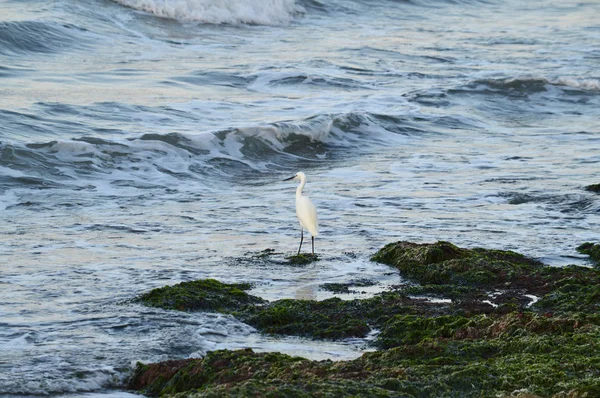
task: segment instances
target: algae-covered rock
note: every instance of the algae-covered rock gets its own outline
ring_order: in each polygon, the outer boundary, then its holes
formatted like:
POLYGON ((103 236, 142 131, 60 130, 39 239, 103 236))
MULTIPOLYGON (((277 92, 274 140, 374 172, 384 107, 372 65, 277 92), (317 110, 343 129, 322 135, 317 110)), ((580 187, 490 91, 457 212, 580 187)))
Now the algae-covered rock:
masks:
POLYGON ((136 300, 150 306, 185 311, 214 311, 233 315, 242 321, 255 327, 263 333, 300 336, 325 339, 341 339, 353 337, 365 337, 375 327, 382 324, 391 316, 398 313, 427 313, 439 311, 439 306, 420 299, 411 299, 400 293, 384 293, 370 299, 354 300, 344 300, 333 298, 321 301, 285 299, 269 302, 255 296, 250 295, 242 290, 251 287, 246 284, 225 284, 211 279, 182 283, 153 290, 141 296, 136 300))
POLYGON ((278 380, 264 380, 251 379, 243 382, 226 385, 216 385, 209 388, 191 393, 183 393, 173 396, 179 398, 212 398, 237 397, 295 398, 327 397, 331 398, 344 397, 362 397, 385 398, 400 397, 397 393, 354 380, 332 380, 324 381, 316 379, 285 382, 278 380))
POLYGON ((197 397, 246 396, 273 397, 482 397, 536 397, 571 398, 600 396, 600 269, 576 266, 550 267, 511 251, 460 248, 447 242, 428 244, 398 242, 385 246, 372 258, 398 268, 411 282, 367 299, 343 300, 336 298, 321 301, 288 299, 266 302, 245 292, 246 284, 228 285, 213 280, 199 281, 155 290, 139 299, 146 304, 181 310, 211 310, 231 314, 265 333, 334 339, 365 336, 376 329, 380 331, 373 343, 380 351, 367 353, 352 361, 312 361, 277 353, 255 353, 250 350, 211 352, 204 358, 137 366, 129 387, 150 395, 197 397))
POLYGON ((589 256, 593 261, 599 264, 600 264, 600 244, 596 243, 586 242, 577 247, 577 251, 583 254, 585 254, 589 256))
POLYGON ((330 361, 313 361, 277 353, 256 353, 249 349, 235 351, 223 350, 209 352, 204 359, 191 359, 177 362, 175 366, 161 364, 143 365, 138 363, 128 387, 152 396, 221 397, 343 397, 348 396, 389 397, 398 396, 391 391, 360 380, 360 378, 343 371, 339 372, 341 377, 328 377, 327 373, 336 371, 337 365, 330 361), (164 368, 166 373, 160 373, 164 368))
POLYGON ((354 288, 367 287, 372 286, 376 284, 373 280, 367 279, 361 279, 343 283, 325 283, 318 286, 323 290, 324 290, 339 294, 349 294, 357 290, 354 288))
POLYGON ((187 282, 183 282, 173 286, 167 286, 155 289, 138 297, 137 301, 149 306, 167 309, 172 309, 185 311, 198 310, 225 311, 233 309, 238 309, 247 305, 256 305, 264 302, 264 300, 258 297, 250 295, 244 291, 250 289, 251 285, 247 284, 225 284, 213 279, 207 279, 187 282))
POLYGON ((387 348, 416 344, 427 341, 441 340, 484 339, 501 339, 539 335, 551 335, 568 334, 583 331, 600 330, 600 316, 581 314, 566 316, 553 316, 549 314, 540 314, 531 312, 513 312, 505 314, 484 314, 467 317, 456 315, 447 315, 435 317, 425 317, 412 315, 394 316, 384 326, 377 341, 378 347, 387 348))
POLYGON ((377 345, 383 348, 387 348, 410 344, 416 344, 426 339, 439 338, 449 338, 453 337, 458 329, 464 327, 469 321, 469 319, 461 316, 454 316, 448 315, 433 317, 426 317, 414 315, 396 315, 385 324, 378 338, 377 345))
POLYGON ((172 394, 192 390, 212 383, 217 384, 237 383, 255 377, 263 377, 277 370, 287 369, 296 362, 308 360, 302 358, 289 356, 284 354, 274 353, 258 354, 249 349, 235 351, 223 350, 209 352, 203 359, 193 359, 146 365, 138 364, 129 383, 129 389, 138 390, 150 395, 157 395, 172 394))
POLYGON ((495 397, 503 395, 511 395, 514 391, 526 389, 531 393, 544 397, 549 397, 564 391, 589 389, 596 392, 600 386, 599 344, 598 332, 590 333, 538 334, 500 338, 480 339, 465 338, 457 339, 427 339, 415 345, 405 345, 387 350, 365 354, 360 358, 371 371, 395 368, 403 371, 404 377, 399 377, 395 385, 387 384, 390 388, 420 397, 495 397))
POLYGON ((585 187, 586 190, 591 192, 598 193, 600 194, 600 184, 593 184, 585 187))
POLYGON ((171 380, 177 373, 189 363, 189 360, 170 360, 151 364, 143 364, 138 362, 130 379, 128 385, 128 389, 139 391, 143 390, 146 393, 150 395, 157 395, 161 393, 167 381, 171 380))
POLYGON ((597 312, 600 308, 600 270, 584 267, 549 267, 514 252, 483 249, 464 249, 447 242, 438 242, 434 244, 417 244, 409 242, 398 242, 386 246, 373 256, 373 260, 384 261, 398 267, 402 273, 422 284, 405 284, 389 292, 381 292, 368 299, 341 300, 337 298, 320 301, 286 299, 268 302, 244 292, 251 286, 244 284, 226 284, 213 280, 201 280, 155 289, 137 299, 147 305, 169 309, 215 311, 232 315, 265 333, 331 339, 342 339, 352 337, 364 337, 375 329, 383 330, 375 342, 380 346, 386 347, 410 343, 419 333, 430 334, 430 327, 448 328, 438 323, 444 321, 444 316, 469 318, 479 315, 501 315, 517 311, 532 310, 545 313, 597 312), (405 328, 413 337, 402 335, 405 328), (409 316, 427 317, 412 320, 409 316))
POLYGON ((306 265, 319 260, 318 255, 314 254, 300 253, 301 254, 294 255, 287 257, 286 258, 286 259, 290 265, 306 265))
POLYGON ((462 249, 448 242, 441 241, 433 244, 421 244, 401 241, 387 245, 372 256, 372 260, 393 266, 399 269, 405 276, 422 284, 468 284, 486 286, 490 288, 502 286, 506 283, 517 279, 543 266, 540 262, 511 251, 493 250, 477 248, 473 249, 462 249))
POLYGON ((365 337, 370 330, 365 318, 358 313, 357 303, 352 301, 343 301, 337 297, 322 301, 285 299, 276 301, 262 307, 239 312, 236 315, 245 322, 266 333, 273 334, 280 334, 332 339, 339 339, 351 337, 365 337))
MULTIPOLYGON (((277 353, 256 353, 249 349, 234 351, 222 350, 209 353, 205 358, 150 365, 138 365, 128 387, 150 395, 181 396, 210 397, 214 396, 305 397, 348 397, 352 396, 411 397, 486 397, 510 396, 513 392, 526 390, 530 393, 543 397, 559 396, 561 392, 572 392, 573 396, 587 392, 593 395, 600 390, 600 334, 597 328, 577 327, 541 328, 538 334, 530 325, 542 320, 533 315, 523 320, 518 313, 495 321, 480 317, 475 321, 485 332, 480 336, 457 333, 423 339, 414 344, 407 344, 386 350, 367 353, 352 361, 313 361, 277 353)), ((451 329, 467 330, 469 324, 461 321, 451 329)))
POLYGON ((600 271, 596 268, 591 268, 571 265, 564 267, 548 267, 535 275, 545 294, 531 308, 547 312, 570 313, 582 312, 591 313, 597 313, 600 308, 600 271))

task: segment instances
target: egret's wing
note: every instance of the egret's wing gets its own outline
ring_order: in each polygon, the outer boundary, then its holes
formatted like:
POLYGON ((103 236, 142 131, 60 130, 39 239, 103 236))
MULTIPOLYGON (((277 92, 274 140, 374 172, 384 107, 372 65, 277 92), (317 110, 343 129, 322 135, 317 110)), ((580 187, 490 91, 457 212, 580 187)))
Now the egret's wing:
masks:
POLYGON ((296 199, 296 210, 297 216, 301 225, 310 232, 312 236, 318 236, 318 222, 316 209, 312 202, 307 196, 302 196, 296 199))

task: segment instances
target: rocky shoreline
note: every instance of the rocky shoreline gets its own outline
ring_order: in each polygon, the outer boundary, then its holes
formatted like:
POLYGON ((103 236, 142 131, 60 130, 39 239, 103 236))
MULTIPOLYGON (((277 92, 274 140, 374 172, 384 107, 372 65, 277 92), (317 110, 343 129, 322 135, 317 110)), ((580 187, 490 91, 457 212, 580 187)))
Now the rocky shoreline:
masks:
MULTIPOLYGON (((145 305, 180 311, 211 311, 229 314, 267 334, 337 340, 375 334, 373 344, 378 350, 349 361, 314 361, 278 353, 256 353, 251 350, 221 350, 208 353, 204 358, 167 361, 155 364, 138 364, 127 388, 151 396, 221 397, 226 396, 300 397, 308 396, 325 397, 357 396, 380 397, 600 397, 600 268, 579 266, 551 267, 512 251, 460 248, 448 242, 428 244, 397 242, 386 245, 373 256, 372 260, 397 268, 408 282, 366 299, 343 300, 335 298, 319 301, 286 299, 269 302, 248 293, 250 284, 225 284, 212 279, 186 282, 153 290, 135 299, 145 305)), ((600 244, 585 243, 577 249, 597 262, 600 244)), ((347 285, 327 287, 335 292, 346 292, 347 285)), ((296 265, 317 258, 288 259, 296 265)), ((368 286, 369 281, 357 281, 356 286, 368 286)))

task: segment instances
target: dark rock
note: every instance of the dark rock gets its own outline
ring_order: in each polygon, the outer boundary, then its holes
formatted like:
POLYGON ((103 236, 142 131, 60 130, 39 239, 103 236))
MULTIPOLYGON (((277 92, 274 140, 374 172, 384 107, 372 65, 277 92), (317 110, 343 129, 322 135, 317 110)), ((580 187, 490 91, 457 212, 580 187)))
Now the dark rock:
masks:
POLYGON ((593 184, 585 187, 586 190, 591 192, 598 193, 600 194, 600 184, 593 184))

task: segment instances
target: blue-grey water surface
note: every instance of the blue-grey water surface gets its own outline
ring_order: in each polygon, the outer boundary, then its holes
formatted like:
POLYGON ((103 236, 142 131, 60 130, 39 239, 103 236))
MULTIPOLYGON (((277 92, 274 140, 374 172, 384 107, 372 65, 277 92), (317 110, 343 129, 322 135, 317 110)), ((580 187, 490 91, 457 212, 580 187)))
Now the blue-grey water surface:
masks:
POLYGON ((369 261, 369 255, 388 241, 403 240, 422 242, 445 240, 467 247, 477 246, 515 250, 556 266, 587 263, 574 249, 581 242, 599 239, 600 197, 583 188, 600 180, 600 5, 597 1, 361 0, 116 0, 0 0, 0 394, 81 396, 114 395, 135 362, 199 356, 213 349, 251 347, 257 350, 275 350, 316 359, 348 359, 368 349, 368 341, 322 342, 263 336, 233 318, 211 313, 178 313, 141 307, 129 300, 152 288, 200 278, 254 282, 252 293, 268 299, 331 297, 319 284, 369 278, 379 282, 367 295, 403 280, 393 269, 369 261), (281 181, 302 169, 309 178, 305 190, 318 207, 321 232, 315 243, 322 260, 305 267, 292 267, 279 260, 297 250, 300 231, 294 212, 294 184, 281 181), (269 247, 279 252, 272 261, 255 259, 253 255, 269 247))

